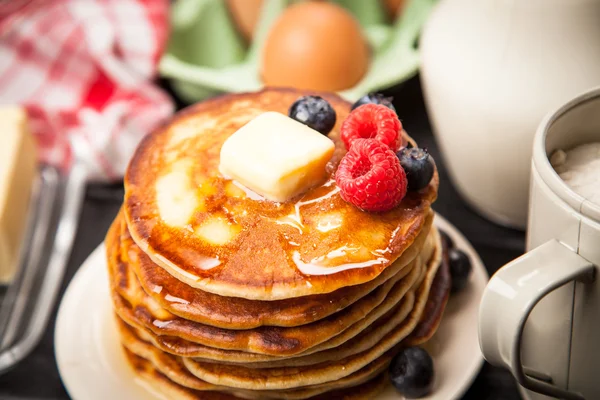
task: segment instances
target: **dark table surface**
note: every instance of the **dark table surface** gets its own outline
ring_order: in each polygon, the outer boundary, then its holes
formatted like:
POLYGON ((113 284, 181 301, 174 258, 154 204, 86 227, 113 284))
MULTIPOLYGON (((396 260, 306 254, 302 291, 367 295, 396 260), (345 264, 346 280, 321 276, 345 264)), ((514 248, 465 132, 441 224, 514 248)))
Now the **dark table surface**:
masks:
MULTIPOLYGON (((406 130, 416 139, 420 146, 428 148, 435 158, 438 166, 440 177, 440 188, 438 200, 435 204, 435 210, 456 226, 471 242, 483 260, 490 274, 509 261, 520 255, 524 250, 524 233, 500 227, 484 219, 468 208, 450 182, 443 160, 440 156, 430 126, 423 100, 418 78, 414 78, 389 93, 395 96, 395 104, 406 130)), ((0 377, 0 400, 65 399, 69 398, 63 386, 55 363, 53 343, 54 337, 54 326, 57 304, 53 317, 43 338, 32 354, 12 370, 0 377)), ((92 185, 88 187, 76 238, 62 290, 64 292, 70 280, 89 254, 101 243, 110 224, 119 209, 123 196, 122 184, 112 185, 92 185)), ((462 399, 469 400, 520 399, 514 380, 509 373, 486 363, 471 387, 462 399)))

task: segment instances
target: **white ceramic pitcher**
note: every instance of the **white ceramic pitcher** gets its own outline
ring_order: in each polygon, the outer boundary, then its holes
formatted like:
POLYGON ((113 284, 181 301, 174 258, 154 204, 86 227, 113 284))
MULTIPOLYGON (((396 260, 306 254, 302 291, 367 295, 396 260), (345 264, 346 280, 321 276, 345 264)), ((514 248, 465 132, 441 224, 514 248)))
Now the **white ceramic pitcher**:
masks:
POLYGON ((425 27, 421 41, 422 66, 421 77, 427 106, 436 136, 453 181, 465 199, 481 214, 498 223, 524 229, 527 219, 527 205, 533 137, 537 126, 545 114, 582 91, 600 84, 600 0, 442 0, 425 27))

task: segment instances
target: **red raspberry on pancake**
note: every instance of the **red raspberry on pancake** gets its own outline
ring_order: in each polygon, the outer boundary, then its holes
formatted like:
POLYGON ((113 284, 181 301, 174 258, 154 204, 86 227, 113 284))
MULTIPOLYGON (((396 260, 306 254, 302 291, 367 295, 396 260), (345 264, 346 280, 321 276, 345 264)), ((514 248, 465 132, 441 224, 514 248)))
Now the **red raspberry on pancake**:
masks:
POLYGON ((344 200, 353 204, 362 210, 376 212, 384 212, 395 208, 406 194, 407 190, 407 179, 396 154, 386 145, 377 139, 355 139, 348 153, 342 158, 335 176, 336 183, 340 189, 341 196, 344 200))
POLYGON ((365 104, 352 111, 344 121, 341 127, 341 138, 349 151, 356 139, 361 139, 374 138, 387 146, 395 152, 399 149, 401 142, 401 137, 402 125, 394 111, 383 105, 377 104, 365 104))

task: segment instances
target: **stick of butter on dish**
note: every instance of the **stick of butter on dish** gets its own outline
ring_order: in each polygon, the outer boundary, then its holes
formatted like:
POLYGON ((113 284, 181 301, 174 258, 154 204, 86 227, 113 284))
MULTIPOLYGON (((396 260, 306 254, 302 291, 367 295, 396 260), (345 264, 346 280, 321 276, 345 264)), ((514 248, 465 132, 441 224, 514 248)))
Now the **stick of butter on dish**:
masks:
POLYGON ((29 130, 26 113, 21 107, 0 107, 0 130, 2 134, 2 146, 0 146, 0 284, 10 282, 15 275, 19 258, 19 254, 24 235, 28 212, 31 193, 37 170, 37 155, 35 142, 29 130))
POLYGON ((326 177, 326 165, 333 155, 335 145, 330 139, 309 127, 277 112, 267 112, 258 116, 239 129, 224 142, 220 154, 220 172, 225 176, 234 180, 270 200, 284 202, 300 194, 322 182, 326 177))

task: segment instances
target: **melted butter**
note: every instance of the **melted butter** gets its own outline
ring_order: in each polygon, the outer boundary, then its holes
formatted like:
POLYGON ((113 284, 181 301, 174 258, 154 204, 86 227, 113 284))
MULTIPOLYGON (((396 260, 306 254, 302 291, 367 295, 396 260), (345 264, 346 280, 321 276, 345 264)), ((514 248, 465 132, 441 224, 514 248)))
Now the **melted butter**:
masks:
POLYGON ((209 220, 195 230, 196 234, 202 237, 203 240, 214 245, 221 246, 230 243, 241 230, 240 227, 233 224, 220 217, 216 217, 209 220))
POLYGON ((157 207, 163 220, 168 224, 172 226, 182 226, 186 225, 199 205, 198 199, 190 183, 189 172, 193 164, 190 160, 183 159, 173 163, 171 171, 167 173, 158 179, 155 186, 157 207))

